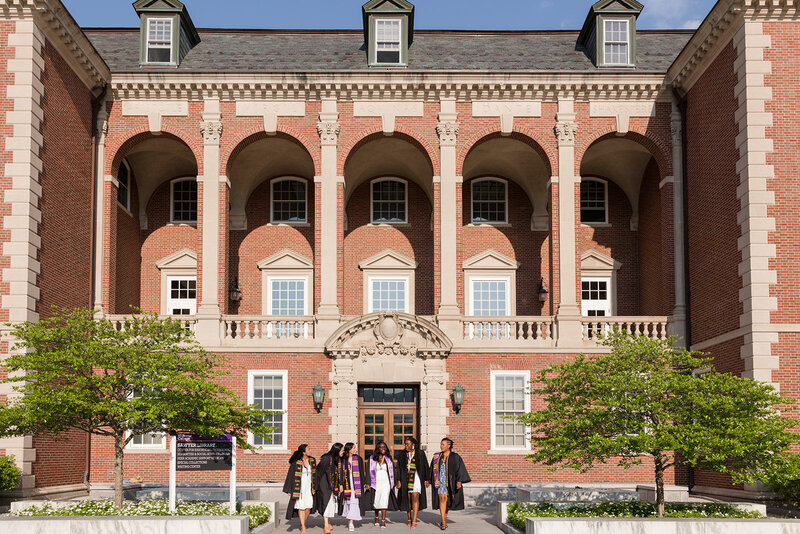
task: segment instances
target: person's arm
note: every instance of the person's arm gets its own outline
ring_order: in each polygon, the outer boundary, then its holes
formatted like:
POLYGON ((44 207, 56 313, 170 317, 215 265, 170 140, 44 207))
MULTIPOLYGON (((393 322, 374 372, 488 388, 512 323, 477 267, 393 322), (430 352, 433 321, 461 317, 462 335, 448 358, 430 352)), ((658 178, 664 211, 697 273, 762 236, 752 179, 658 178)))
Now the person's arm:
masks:
POLYGON ((472 481, 468 473, 462 458, 457 454, 455 458, 456 462, 456 473, 457 487, 460 488, 463 483, 468 483, 472 481))

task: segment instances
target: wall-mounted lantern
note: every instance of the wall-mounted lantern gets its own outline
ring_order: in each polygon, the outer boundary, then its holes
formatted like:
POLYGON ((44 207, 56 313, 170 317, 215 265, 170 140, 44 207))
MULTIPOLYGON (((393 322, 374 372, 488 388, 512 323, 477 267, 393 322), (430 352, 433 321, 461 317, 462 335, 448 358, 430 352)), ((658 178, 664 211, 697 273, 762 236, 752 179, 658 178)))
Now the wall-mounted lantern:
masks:
POLYGON ((241 301, 242 297, 242 293, 239 287, 238 282, 238 277, 235 277, 232 281, 229 288, 229 297, 232 302, 237 302, 241 301))
POLYGON ((321 413, 323 407, 325 395, 325 390, 323 386, 319 383, 313 388, 313 400, 315 408, 317 413, 321 413))
POLYGON ((457 384, 453 390, 452 395, 453 408, 456 414, 460 413, 461 408, 464 402, 465 388, 461 384, 457 384))
POLYGON ((538 297, 540 302, 543 303, 547 301, 548 292, 546 289, 545 290, 543 276, 540 280, 540 282, 539 286, 537 290, 538 297))

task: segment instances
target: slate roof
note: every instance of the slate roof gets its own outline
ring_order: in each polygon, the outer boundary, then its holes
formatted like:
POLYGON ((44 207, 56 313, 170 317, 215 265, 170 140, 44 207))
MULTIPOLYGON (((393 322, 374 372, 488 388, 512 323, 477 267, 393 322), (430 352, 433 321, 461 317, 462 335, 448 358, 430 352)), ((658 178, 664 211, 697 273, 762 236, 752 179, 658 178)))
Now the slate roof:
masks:
MULTIPOLYGON (((143 67, 139 65, 139 29, 84 29, 86 34, 113 72, 157 72, 165 70, 190 73, 255 73, 264 72, 375 71, 381 68, 368 67, 362 31, 238 30, 198 30, 202 41, 185 57, 179 68, 143 67)), ((409 52, 409 63, 406 71, 445 71, 450 70, 584 72, 597 70, 585 54, 575 47, 579 31, 487 32, 418 30, 409 52)), ((637 72, 665 73, 689 40, 693 31, 638 31, 637 36, 637 72)))

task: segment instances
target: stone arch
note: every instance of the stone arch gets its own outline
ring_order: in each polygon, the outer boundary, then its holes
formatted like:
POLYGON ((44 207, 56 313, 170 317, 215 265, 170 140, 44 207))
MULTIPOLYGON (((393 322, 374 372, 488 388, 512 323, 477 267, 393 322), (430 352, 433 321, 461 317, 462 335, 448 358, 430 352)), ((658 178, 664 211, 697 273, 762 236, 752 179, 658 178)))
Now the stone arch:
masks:
POLYGON ((658 165, 662 179, 671 175, 673 171, 672 167, 671 148, 664 140, 654 134, 649 130, 643 134, 632 130, 623 135, 618 134, 615 126, 609 125, 592 138, 584 141, 576 141, 575 160, 578 172, 580 172, 582 162, 587 152, 594 146, 604 141, 611 139, 625 139, 638 144, 650 152, 658 165))
POLYGON ((146 127, 132 128, 126 131, 128 135, 117 147, 107 143, 106 149, 107 153, 113 154, 113 158, 106 158, 106 166, 105 173, 115 176, 122 161, 132 149, 141 143, 151 139, 159 140, 162 139, 173 140, 185 146, 192 154, 196 166, 195 175, 202 175, 203 167, 203 157, 202 153, 197 153, 190 142, 183 138, 180 133, 170 131, 167 127, 163 131, 156 134, 151 131, 146 127))

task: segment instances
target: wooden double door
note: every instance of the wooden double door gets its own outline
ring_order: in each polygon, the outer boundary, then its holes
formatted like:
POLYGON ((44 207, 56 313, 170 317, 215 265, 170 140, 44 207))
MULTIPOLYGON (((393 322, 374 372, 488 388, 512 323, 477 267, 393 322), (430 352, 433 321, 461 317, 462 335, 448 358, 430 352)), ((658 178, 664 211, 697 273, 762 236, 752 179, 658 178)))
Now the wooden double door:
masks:
POLYGON ((410 436, 418 440, 418 388, 411 386, 359 386, 359 449, 365 459, 372 455, 377 444, 382 441, 386 442, 396 461, 403 452, 405 439, 410 436))

